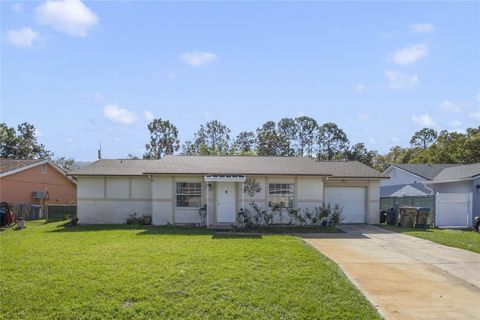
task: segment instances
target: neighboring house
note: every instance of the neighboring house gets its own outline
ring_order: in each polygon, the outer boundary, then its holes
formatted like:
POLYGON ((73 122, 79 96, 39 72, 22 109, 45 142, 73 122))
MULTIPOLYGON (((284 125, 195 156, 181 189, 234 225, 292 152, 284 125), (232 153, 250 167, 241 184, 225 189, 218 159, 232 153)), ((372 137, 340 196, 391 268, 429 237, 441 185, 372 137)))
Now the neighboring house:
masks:
MULTIPOLYGON (((236 222, 238 212, 243 208, 252 211, 250 203, 254 202, 260 207, 268 210, 270 203, 281 203, 286 207, 312 210, 324 203, 339 204, 343 209, 344 223, 378 223, 379 197, 380 180, 385 177, 374 169, 358 162, 330 161, 318 161, 305 157, 259 157, 237 156, 168 156, 160 160, 100 160, 88 166, 73 171, 69 174, 77 179, 77 188, 78 215, 80 223, 91 224, 125 223, 127 217, 132 213, 152 215, 153 224, 159 225, 172 224, 196 224, 201 223, 199 208, 206 205, 207 209, 207 225, 231 224, 236 222)), ((275 223, 287 222, 282 218, 275 223)))
POLYGON ((443 170, 430 181, 424 183, 436 193, 445 194, 462 194, 471 193, 472 197, 471 201, 472 207, 472 215, 469 220, 469 224, 472 225, 473 218, 478 215, 480 215, 480 163, 474 163, 476 164, 460 165, 454 167, 450 167, 443 170))
POLYGON ((383 171, 384 175, 390 177, 390 179, 381 181, 381 197, 419 196, 432 195, 433 191, 429 188, 425 186, 424 182, 431 180, 444 169, 459 165, 455 164, 391 164, 383 171))
POLYGON ((384 202, 390 204, 389 199, 395 198, 401 202, 402 198, 407 198, 416 203, 422 203, 422 199, 426 200, 425 196, 431 195, 431 210, 435 209, 436 226, 471 226, 474 216, 480 215, 480 163, 476 164, 463 165, 455 164, 392 164, 385 169, 383 173, 391 178, 390 179, 381 181, 381 188, 382 207, 384 206, 384 202))
POLYGON ((50 204, 68 204, 76 202, 76 184, 74 180, 66 176, 65 172, 47 160, 22 160, 0 159, 0 201, 12 204, 21 203, 45 205, 50 204))

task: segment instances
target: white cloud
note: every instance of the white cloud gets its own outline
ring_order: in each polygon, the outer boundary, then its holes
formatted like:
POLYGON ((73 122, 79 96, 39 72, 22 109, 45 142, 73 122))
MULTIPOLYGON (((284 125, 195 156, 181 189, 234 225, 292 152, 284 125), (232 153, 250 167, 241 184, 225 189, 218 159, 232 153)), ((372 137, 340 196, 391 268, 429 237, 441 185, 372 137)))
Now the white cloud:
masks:
POLYGON ((402 89, 406 89, 415 87, 418 83, 418 76, 415 74, 409 75, 404 73, 400 71, 390 70, 386 70, 385 73, 386 78, 387 76, 388 83, 388 87, 395 90, 402 89))
POLYGON ((127 109, 121 107, 116 104, 111 104, 113 105, 105 105, 103 109, 103 114, 105 118, 115 123, 121 124, 128 125, 135 123, 138 119, 137 115, 127 109))
POLYGON ((40 39, 40 35, 36 32, 29 28, 24 27, 24 28, 19 29, 15 30, 9 30, 7 33, 7 40, 15 46, 20 47, 30 48, 33 47, 34 43, 40 39))
POLYGON ((194 51, 194 52, 182 54, 181 57, 183 61, 191 66, 195 67, 199 67, 207 63, 213 62, 213 61, 217 59, 217 55, 215 53, 209 52, 204 52, 194 51))
POLYGON ((367 87, 366 85, 361 83, 358 83, 354 85, 354 90, 358 93, 362 93, 366 91, 367 87))
POLYGON ((456 103, 448 100, 443 102, 440 105, 441 108, 446 111, 452 111, 450 112, 460 113, 465 105, 460 103, 456 103))
POLYGON ((473 119, 476 120, 480 121, 480 112, 472 112, 471 114, 470 112, 468 116, 473 119))
POLYGON ((150 111, 146 110, 145 112, 144 110, 144 116, 147 121, 151 122, 154 118, 154 114, 150 111))
POLYGON ((461 126, 462 124, 463 123, 459 120, 454 120, 450 122, 449 121, 448 126, 455 128, 457 128, 461 126))
POLYGON ((431 127, 436 125, 435 121, 431 118, 429 114, 424 114, 419 116, 413 115, 412 117, 412 121, 415 123, 424 127, 431 127))
POLYGON ((176 78, 176 73, 174 72, 168 72, 168 73, 167 75, 168 79, 172 80, 176 78))
POLYGON ((13 3, 11 7, 12 11, 16 12, 17 13, 21 13, 23 10, 23 5, 20 3, 13 3))
POLYGON ((48 0, 36 8, 35 12, 37 21, 41 24, 48 25, 61 32, 74 36, 79 36, 83 37, 87 35, 88 30, 97 24, 98 20, 97 15, 79 0, 66 0, 56 1, 48 0))
POLYGON ((98 93, 96 93, 95 92, 94 97, 97 101, 100 101, 104 99, 102 98, 104 98, 102 94, 98 93))
POLYGON ((395 64, 402 65, 407 65, 412 64, 423 58, 425 58, 428 54, 428 48, 424 43, 415 45, 396 50, 393 54, 393 60, 395 64))
POLYGON ((411 23, 410 28, 413 32, 422 33, 433 33, 435 32, 435 28, 432 24, 428 23, 419 23, 417 24, 412 24, 411 23))

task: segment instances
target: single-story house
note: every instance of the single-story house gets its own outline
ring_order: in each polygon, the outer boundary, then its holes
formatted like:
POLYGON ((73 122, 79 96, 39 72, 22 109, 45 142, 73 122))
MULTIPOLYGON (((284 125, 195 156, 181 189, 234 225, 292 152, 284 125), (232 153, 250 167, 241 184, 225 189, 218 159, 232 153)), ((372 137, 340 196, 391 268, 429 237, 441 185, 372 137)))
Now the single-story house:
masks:
POLYGON ((426 181, 425 184, 434 191, 435 194, 447 194, 453 197, 452 194, 464 195, 471 194, 471 199, 467 199, 464 201, 471 201, 471 217, 469 217, 468 222, 469 226, 473 226, 473 218, 480 215, 480 163, 474 163, 476 164, 459 165, 443 169, 440 173, 439 173, 430 181, 426 181))
POLYGON ((343 208, 343 223, 378 223, 379 197, 380 180, 386 177, 372 168, 355 161, 319 161, 306 157, 192 156, 167 156, 159 160, 99 160, 92 164, 69 173, 77 180, 77 213, 80 224, 124 224, 129 214, 152 215, 153 225, 176 224, 201 224, 199 209, 206 205, 207 225, 231 224, 237 222, 237 214, 241 209, 252 210, 251 203, 267 210, 272 203, 281 203, 286 207, 312 210, 323 203, 338 204, 343 208))
POLYGON ((10 204, 15 204, 19 203, 44 205, 51 204, 71 204, 76 202, 76 182, 71 178, 66 176, 65 172, 48 160, 26 160, 0 159, 0 201, 6 202, 10 204))

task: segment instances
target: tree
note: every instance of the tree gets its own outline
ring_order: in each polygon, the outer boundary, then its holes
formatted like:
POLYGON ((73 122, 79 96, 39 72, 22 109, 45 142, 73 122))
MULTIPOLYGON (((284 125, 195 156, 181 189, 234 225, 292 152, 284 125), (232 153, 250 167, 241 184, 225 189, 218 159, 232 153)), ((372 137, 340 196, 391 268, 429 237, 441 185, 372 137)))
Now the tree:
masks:
POLYGON ((13 127, 9 127, 4 123, 0 124, 0 158, 19 159, 50 159, 54 154, 47 150, 44 145, 39 143, 37 139, 35 127, 31 124, 24 122, 17 126, 17 132, 13 127))
POLYGON ((434 143, 438 135, 436 131, 432 129, 428 128, 423 128, 422 130, 415 132, 410 141, 410 145, 418 147, 424 150, 425 150, 433 143, 434 143))
POLYGON ((298 129, 297 135, 298 141, 296 153, 299 156, 313 156, 313 150, 316 140, 316 135, 318 128, 317 121, 312 118, 304 116, 296 117, 295 121, 297 124, 297 131, 298 129))
POLYGON ((191 156, 200 154, 199 153, 198 146, 194 144, 191 140, 188 140, 182 145, 182 149, 181 154, 184 155, 191 156))
POLYGON ((295 146, 297 138, 298 133, 298 129, 297 124, 295 120, 291 118, 283 118, 278 122, 277 127, 278 135, 283 142, 280 146, 280 154, 284 156, 291 156, 295 155, 295 146))
POLYGON ((179 149, 179 145, 178 132, 177 128, 171 123, 167 120, 163 120, 159 118, 154 120, 148 124, 148 129, 150 133, 150 143, 146 145, 146 152, 143 157, 146 159, 159 159, 166 155, 170 155, 179 149))
POLYGON ((230 135, 231 130, 220 122, 216 120, 206 122, 206 126, 202 125, 195 135, 195 143, 198 147, 200 154, 205 155, 224 155, 228 153, 230 145, 230 135))
POLYGON ((389 164, 396 163, 409 163, 412 157, 412 153, 411 148, 403 148, 397 145, 392 147, 387 154, 383 155, 378 155, 374 161, 375 162, 375 166, 378 170, 383 171, 389 164))
POLYGON ((248 131, 241 131, 237 136, 234 142, 234 149, 235 153, 240 154, 250 154, 254 151, 256 138, 254 132, 248 131))
POLYGON ((268 121, 256 130, 257 134, 257 154, 263 156, 277 156, 282 155, 282 153, 285 149, 287 142, 285 141, 285 137, 279 135, 276 129, 276 125, 274 121, 268 121))
POLYGON ((67 172, 78 168, 81 166, 78 166, 73 158, 72 158, 61 157, 54 160, 53 161, 54 164, 62 169, 67 172))
POLYGON ((318 130, 318 158, 326 160, 331 160, 343 157, 343 152, 348 148, 349 141, 345 132, 341 129, 334 123, 329 122, 322 125, 318 130))
POLYGON ((366 148, 364 143, 357 143, 347 150, 345 153, 347 159, 353 161, 358 161, 372 167, 374 166, 374 161, 377 154, 375 151, 370 151, 366 148))

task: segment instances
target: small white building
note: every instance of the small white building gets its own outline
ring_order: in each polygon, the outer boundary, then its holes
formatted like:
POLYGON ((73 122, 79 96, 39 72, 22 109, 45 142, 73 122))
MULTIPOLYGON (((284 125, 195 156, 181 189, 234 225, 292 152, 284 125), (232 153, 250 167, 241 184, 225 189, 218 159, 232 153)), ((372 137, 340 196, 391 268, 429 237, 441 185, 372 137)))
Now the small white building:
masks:
MULTIPOLYGON (((318 161, 305 157, 260 157, 238 156, 168 156, 160 160, 99 160, 90 165, 70 173, 77 181, 77 195, 79 224, 118 224, 125 223, 127 217, 133 213, 140 215, 152 215, 153 225, 178 224, 201 224, 199 209, 206 206, 208 225, 234 224, 237 220, 237 213, 242 209, 251 210, 251 202, 267 210, 272 203, 280 203, 287 208, 312 209, 325 203, 338 204, 343 208, 343 223, 378 223, 380 180, 386 177, 370 167, 355 161, 318 161)), ((282 216, 276 223, 282 223, 282 216)))

